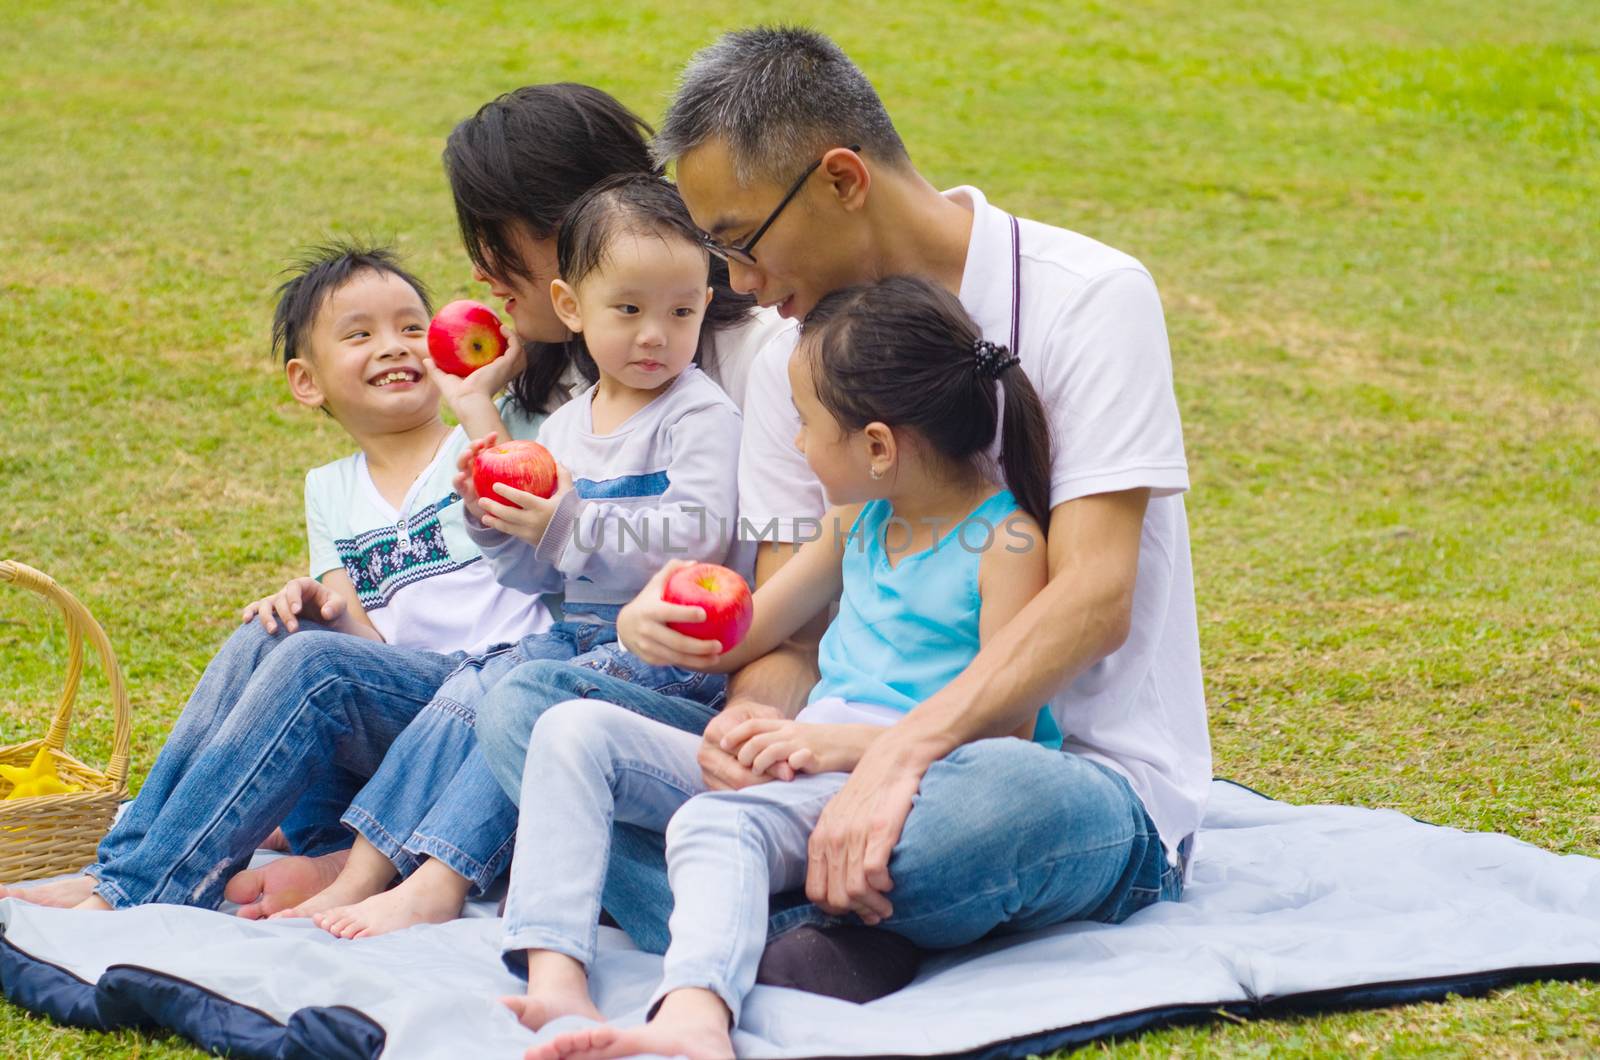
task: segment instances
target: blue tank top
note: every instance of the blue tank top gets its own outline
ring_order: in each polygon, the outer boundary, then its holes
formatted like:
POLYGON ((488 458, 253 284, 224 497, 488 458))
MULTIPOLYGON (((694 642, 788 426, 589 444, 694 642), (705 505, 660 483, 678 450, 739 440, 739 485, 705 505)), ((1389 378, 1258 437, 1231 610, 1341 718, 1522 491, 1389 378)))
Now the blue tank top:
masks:
MULTIPOLYGON (((898 555, 898 563, 891 565, 889 547, 904 548, 910 526, 894 519, 890 503, 881 499, 866 503, 851 529, 842 567, 843 589, 838 613, 822 638, 819 649, 820 680, 810 693, 809 703, 830 697, 908 712, 959 675, 979 652, 980 602, 978 571, 983 552, 1013 544, 1003 524, 1020 507, 1009 490, 1000 490, 939 537, 934 546, 922 552, 898 555)), ((1040 708, 1034 741, 1055 748, 1061 747, 1061 735, 1049 710, 1040 708)))

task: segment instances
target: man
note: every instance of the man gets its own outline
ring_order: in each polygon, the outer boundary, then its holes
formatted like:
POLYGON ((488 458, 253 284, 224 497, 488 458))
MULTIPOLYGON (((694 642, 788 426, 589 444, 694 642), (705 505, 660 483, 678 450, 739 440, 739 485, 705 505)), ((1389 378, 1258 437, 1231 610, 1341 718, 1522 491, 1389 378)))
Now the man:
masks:
MULTIPOLYGON (((922 946, 956 946, 997 930, 1023 930, 1079 918, 1117 922, 1152 901, 1177 898, 1211 776, 1185 510, 1187 474, 1163 317, 1153 280, 1137 260, 1078 234, 1007 216, 971 187, 940 193, 917 173, 874 88, 830 40, 806 30, 757 28, 728 34, 691 60, 656 141, 711 249, 729 260, 731 284, 796 321, 830 290, 895 274, 922 274, 955 292, 990 340, 1013 348, 1046 405, 1055 437, 1048 586, 958 678, 880 737, 823 815, 811 841, 806 895, 825 911, 884 926, 922 946), (1055 756, 1005 738, 1048 700, 1066 740, 1055 756)), ((795 331, 764 349, 749 378, 740 471, 742 523, 764 533, 757 565, 759 583, 794 552, 782 543, 816 535, 825 498, 793 442, 798 425, 785 370, 795 331)), ((794 716, 816 678, 813 636, 753 664, 733 677, 727 706, 706 731, 700 762, 711 786, 736 787, 774 779, 752 774, 720 744, 746 718, 794 716)), ((804 967, 821 946, 814 928, 769 946, 762 982, 795 982, 848 996, 804 967), (773 976, 773 959, 788 948, 798 969, 773 976)), ((608 883, 607 906, 624 923, 641 908, 670 909, 670 895, 648 891, 640 845, 631 837, 613 852, 613 875, 633 873, 626 911, 608 883)), ((627 646, 651 661, 690 662, 670 645, 635 643, 625 613, 620 628, 627 646)), ((796 908, 775 904, 775 921, 804 919, 796 908)), ((859 938, 844 952, 871 955, 859 938)))

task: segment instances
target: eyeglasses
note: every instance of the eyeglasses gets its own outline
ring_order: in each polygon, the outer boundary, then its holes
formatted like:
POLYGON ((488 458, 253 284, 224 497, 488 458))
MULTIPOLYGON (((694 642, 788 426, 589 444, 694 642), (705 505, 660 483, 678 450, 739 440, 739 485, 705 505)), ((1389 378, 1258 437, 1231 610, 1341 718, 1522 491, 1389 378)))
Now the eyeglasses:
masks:
MULTIPOLYGON (((703 236, 703 243, 708 252, 725 260, 747 265, 756 265, 756 260, 752 252, 756 244, 773 224, 785 208, 798 194, 814 171, 821 165, 824 158, 820 157, 807 167, 760 226, 742 245, 736 246, 725 244, 708 234, 703 236)), ((850 150, 858 153, 863 149, 858 145, 850 145, 850 150)))

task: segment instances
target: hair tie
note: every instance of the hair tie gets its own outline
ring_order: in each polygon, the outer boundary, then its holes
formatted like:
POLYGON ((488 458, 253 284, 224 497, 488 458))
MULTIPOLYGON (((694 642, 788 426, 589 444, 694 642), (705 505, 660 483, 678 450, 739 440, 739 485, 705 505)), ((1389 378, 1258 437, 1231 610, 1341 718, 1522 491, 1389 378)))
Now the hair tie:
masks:
POLYGON ((996 344, 978 337, 973 344, 973 356, 977 373, 982 377, 997 381, 1008 368, 1021 364, 1019 358, 1011 354, 1006 346, 996 344))

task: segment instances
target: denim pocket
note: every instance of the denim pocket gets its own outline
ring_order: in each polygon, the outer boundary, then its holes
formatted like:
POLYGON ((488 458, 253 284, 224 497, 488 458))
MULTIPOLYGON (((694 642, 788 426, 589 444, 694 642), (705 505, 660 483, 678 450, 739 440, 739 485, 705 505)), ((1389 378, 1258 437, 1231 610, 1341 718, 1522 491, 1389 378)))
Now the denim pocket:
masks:
POLYGON ((653 666, 625 651, 615 642, 599 646, 575 661, 584 666, 661 694, 711 704, 719 702, 725 690, 726 680, 724 675, 697 672, 679 668, 653 666))

